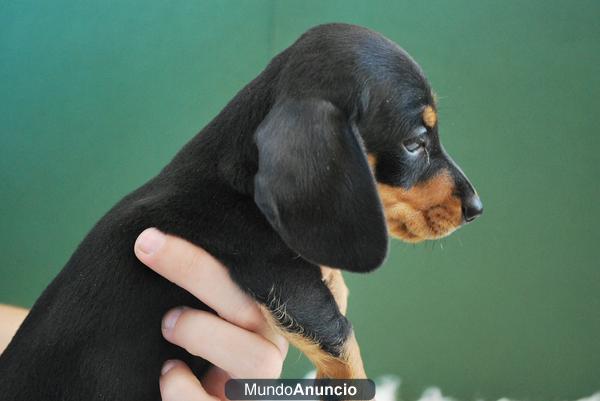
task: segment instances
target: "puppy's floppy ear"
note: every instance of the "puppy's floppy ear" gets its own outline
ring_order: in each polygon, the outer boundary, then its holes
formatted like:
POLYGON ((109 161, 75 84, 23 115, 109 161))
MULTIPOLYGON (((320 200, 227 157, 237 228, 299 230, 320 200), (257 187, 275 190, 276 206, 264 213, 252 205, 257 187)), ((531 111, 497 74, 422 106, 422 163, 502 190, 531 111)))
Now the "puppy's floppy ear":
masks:
POLYGON ((384 216, 371 171, 357 133, 346 116, 329 101, 314 99, 287 99, 277 102, 256 131, 256 142, 259 153, 259 168, 254 180, 255 188, 254 198, 257 205, 288 246, 313 263, 354 271, 370 271, 382 263, 387 253, 388 239, 384 216))

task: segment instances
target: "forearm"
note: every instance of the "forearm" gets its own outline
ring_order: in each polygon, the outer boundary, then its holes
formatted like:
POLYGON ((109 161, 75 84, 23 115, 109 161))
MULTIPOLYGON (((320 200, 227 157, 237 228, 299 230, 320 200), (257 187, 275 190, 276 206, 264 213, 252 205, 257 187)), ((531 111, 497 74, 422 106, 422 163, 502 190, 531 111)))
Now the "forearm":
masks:
POLYGON ((28 310, 22 308, 0 304, 0 353, 2 353, 7 346, 21 324, 27 315, 28 310))

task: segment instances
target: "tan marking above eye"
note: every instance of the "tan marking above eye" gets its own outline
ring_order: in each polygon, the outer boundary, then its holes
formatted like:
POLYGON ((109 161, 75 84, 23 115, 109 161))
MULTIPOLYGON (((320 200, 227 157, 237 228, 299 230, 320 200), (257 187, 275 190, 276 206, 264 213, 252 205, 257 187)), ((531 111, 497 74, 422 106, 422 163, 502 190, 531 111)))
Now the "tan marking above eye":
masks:
POLYGON ((432 106, 429 105, 424 108, 422 115, 423 122, 424 122, 426 126, 430 128, 434 127, 437 121, 437 115, 435 110, 434 110, 432 106))
POLYGON ((374 172, 375 170, 376 159, 374 155, 370 153, 368 155, 368 163, 372 171, 374 172))

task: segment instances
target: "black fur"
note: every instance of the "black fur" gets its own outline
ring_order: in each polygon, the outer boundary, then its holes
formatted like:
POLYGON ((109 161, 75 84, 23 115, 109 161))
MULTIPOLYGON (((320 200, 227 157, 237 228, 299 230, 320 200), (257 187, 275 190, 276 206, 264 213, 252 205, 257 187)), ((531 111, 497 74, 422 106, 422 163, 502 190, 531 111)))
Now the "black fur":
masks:
POLYGON ((254 180, 255 184, 254 198, 258 206, 288 246, 306 259, 317 264, 340 267, 352 271, 367 271, 380 265, 385 258, 387 247, 387 235, 384 218, 373 179, 356 128, 343 112, 327 100, 316 98, 286 98, 277 101, 261 125, 257 128, 256 141, 259 152, 259 168, 254 180), (323 226, 330 227, 324 231, 323 226))
MULTIPOLYGON (((376 269, 385 258, 388 240, 382 210, 365 156, 367 151, 380 157, 376 175, 384 182, 409 187, 451 163, 437 142, 437 127, 429 157, 436 160, 429 164, 407 155, 401 144, 420 126, 421 109, 432 102, 431 91, 418 65, 394 43, 371 31, 351 25, 334 24, 315 27, 271 61, 267 68, 238 94, 157 176, 120 201, 91 230, 58 276, 43 293, 0 360, 0 399, 9 401, 58 400, 159 400, 158 378, 162 362, 175 357, 188 363, 200 376, 210 365, 163 340, 160 331, 161 318, 170 308, 182 305, 208 310, 205 305, 145 267, 134 257, 133 246, 137 235, 149 226, 180 236, 206 249, 228 268, 234 281, 261 303, 269 305, 275 293, 285 304, 294 329, 318 340, 324 350, 336 355, 352 329, 321 279, 319 264, 360 272, 376 269)), ((473 191, 469 183, 463 192, 473 191)))

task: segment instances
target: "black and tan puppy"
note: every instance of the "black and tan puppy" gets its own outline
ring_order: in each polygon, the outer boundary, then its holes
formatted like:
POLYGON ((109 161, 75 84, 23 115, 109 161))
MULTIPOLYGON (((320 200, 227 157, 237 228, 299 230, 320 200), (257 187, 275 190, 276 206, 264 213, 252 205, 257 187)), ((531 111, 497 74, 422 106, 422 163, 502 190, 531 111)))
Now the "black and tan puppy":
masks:
POLYGON ((354 26, 333 23, 312 29, 274 59, 260 75, 238 93, 219 115, 194 137, 157 176, 119 202, 92 229, 61 272, 40 297, 0 360, 0 399, 5 400, 159 400, 158 378, 162 362, 173 357, 185 361, 200 376, 210 365, 167 342, 161 337, 160 322, 166 310, 182 305, 209 310, 190 295, 142 266, 133 253, 134 240, 142 230, 153 226, 198 244, 220 260, 228 269, 234 281, 261 304, 272 322, 315 363, 321 377, 363 377, 364 373, 350 324, 344 316, 346 289, 338 269, 365 273, 379 267, 386 257, 389 232, 409 242, 442 237, 479 215, 483 209, 472 185, 440 146, 435 102, 431 90, 419 66, 397 45, 373 31, 354 26))

